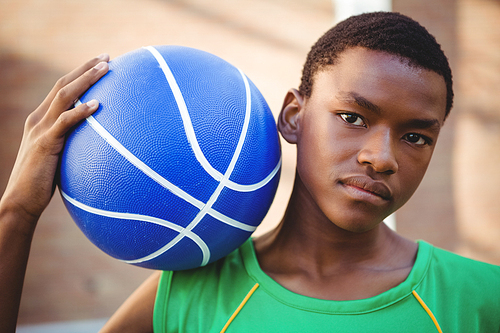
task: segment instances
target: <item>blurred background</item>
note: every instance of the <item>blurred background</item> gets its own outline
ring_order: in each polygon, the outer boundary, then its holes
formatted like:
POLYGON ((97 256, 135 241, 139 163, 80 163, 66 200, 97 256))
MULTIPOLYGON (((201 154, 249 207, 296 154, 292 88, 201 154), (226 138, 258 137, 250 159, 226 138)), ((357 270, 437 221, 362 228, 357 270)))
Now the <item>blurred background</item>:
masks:
MULTIPOLYGON (((173 44, 194 47, 216 54, 243 70, 261 90, 276 117, 288 88, 298 87, 302 66, 310 46, 338 20, 354 12, 375 10, 379 8, 401 12, 417 20, 436 36, 450 60, 454 75, 456 101, 454 109, 443 130, 426 177, 412 199, 395 214, 396 230, 408 238, 425 240, 438 246, 469 257, 500 265, 500 55, 500 0, 494 0, 349 0, 106 0, 0 0, 0 191, 4 189, 18 149, 26 116, 38 106, 58 78, 89 59, 103 52, 116 56, 146 45, 173 44)), ((72 221, 57 193, 41 219, 33 243, 19 316, 20 332, 42 332, 43 327, 55 333, 57 326, 66 332, 93 332, 151 272, 110 258, 89 242, 72 221)), ((295 148, 283 142, 284 165, 278 194, 268 215, 256 234, 270 230, 280 219, 291 191, 295 162, 295 148)))

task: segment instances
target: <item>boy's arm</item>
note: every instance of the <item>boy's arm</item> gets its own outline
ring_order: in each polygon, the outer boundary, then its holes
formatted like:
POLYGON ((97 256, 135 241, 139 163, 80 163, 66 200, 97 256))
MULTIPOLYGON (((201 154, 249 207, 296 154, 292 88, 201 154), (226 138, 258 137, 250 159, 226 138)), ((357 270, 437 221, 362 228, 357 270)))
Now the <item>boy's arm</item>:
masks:
POLYGON ((99 333, 139 333, 153 333, 153 313, 157 290, 161 271, 157 271, 150 276, 122 305, 110 319, 99 333))
POLYGON ((66 133, 76 124, 97 110, 98 102, 90 102, 68 110, 81 95, 94 83, 107 72, 109 66, 105 63, 110 59, 106 54, 87 62, 59 80, 43 102, 26 120, 23 137, 15 164, 5 191, 0 201, 0 332, 15 332, 21 294, 32 238, 38 219, 48 204, 55 190, 55 175, 60 153, 63 147, 66 133))

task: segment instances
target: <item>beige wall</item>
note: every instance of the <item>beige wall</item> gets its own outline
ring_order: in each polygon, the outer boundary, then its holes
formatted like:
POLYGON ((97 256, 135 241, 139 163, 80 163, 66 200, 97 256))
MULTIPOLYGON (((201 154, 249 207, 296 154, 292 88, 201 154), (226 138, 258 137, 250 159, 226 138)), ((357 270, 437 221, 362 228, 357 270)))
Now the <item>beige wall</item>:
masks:
MULTIPOLYGON (((455 123, 454 109, 441 132, 434 155, 426 175, 419 188, 409 202, 396 213, 398 228, 400 233, 412 239, 422 239, 449 250, 455 250, 457 242, 457 234, 455 222, 455 204, 453 198, 453 181, 451 172, 452 162, 453 135, 455 123)), ((421 0, 417 1, 411 0, 393 0, 393 10, 407 15, 417 20, 433 34, 441 45, 449 60, 453 70, 455 70, 457 54, 456 39, 457 4, 456 0, 421 0)))
POLYGON ((402 12, 418 20, 434 34, 449 57, 454 75, 455 106, 444 128, 428 172, 421 186, 410 202, 397 213, 399 231, 412 239, 423 238, 437 245, 472 258, 500 264, 500 166, 500 112, 498 106, 500 102, 500 31, 498 23, 500 16, 500 2, 484 0, 424 0, 420 1, 404 0, 393 0, 393 10, 402 12))
POLYGON ((458 8, 458 38, 459 52, 457 73, 458 87, 457 98, 459 107, 456 119, 455 142, 453 153, 453 165, 455 192, 457 227, 460 238, 457 251, 468 256, 500 265, 500 88, 500 2, 484 0, 460 0, 458 8))

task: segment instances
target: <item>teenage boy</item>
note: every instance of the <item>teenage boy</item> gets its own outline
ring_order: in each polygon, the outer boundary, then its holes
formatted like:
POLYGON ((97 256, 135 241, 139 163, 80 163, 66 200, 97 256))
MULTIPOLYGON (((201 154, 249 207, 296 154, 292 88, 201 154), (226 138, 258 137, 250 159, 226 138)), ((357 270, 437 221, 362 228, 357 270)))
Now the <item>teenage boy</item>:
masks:
MULTIPOLYGON (((451 109, 453 98, 451 69, 439 45, 425 29, 408 17, 394 13, 372 13, 349 18, 328 31, 311 49, 304 67, 300 89, 287 92, 278 121, 278 129, 285 140, 297 146, 297 165, 295 183, 285 215, 275 230, 248 242, 227 257, 205 267, 186 271, 155 273, 131 296, 103 328, 103 332, 199 332, 412 332, 500 332, 500 267, 466 259, 437 248, 423 241, 413 242, 390 230, 382 221, 410 198, 423 178, 442 127, 451 109)), ((54 191, 54 175, 65 134, 71 127, 96 110, 97 100, 64 112, 77 97, 107 71, 107 56, 93 60, 61 79, 40 107, 28 118, 18 158, 0 206, 0 304, 9 304, 9 310, 0 312, 2 332, 14 331, 15 322, 30 243, 37 220, 54 191)))

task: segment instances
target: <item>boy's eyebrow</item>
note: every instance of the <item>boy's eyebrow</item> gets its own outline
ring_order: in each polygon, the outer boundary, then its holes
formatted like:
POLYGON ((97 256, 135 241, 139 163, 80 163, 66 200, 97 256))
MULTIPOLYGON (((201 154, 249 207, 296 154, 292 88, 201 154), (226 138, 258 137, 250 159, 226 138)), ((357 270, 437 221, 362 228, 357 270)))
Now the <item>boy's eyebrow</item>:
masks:
POLYGON ((349 91, 351 92, 341 92, 335 97, 339 100, 344 101, 342 102, 354 103, 361 107, 362 107, 373 112, 377 114, 381 114, 381 109, 376 105, 371 102, 362 96, 355 92, 349 91))
MULTIPOLYGON (((361 107, 371 111, 379 115, 381 114, 381 108, 376 105, 357 93, 350 91, 348 92, 340 92, 336 97, 338 100, 349 103, 354 103, 361 107)), ((409 128, 421 129, 425 129, 429 130, 433 132, 439 133, 441 126, 441 124, 438 119, 412 119, 405 123, 405 126, 409 128)))
POLYGON ((439 133, 441 126, 439 120, 435 119, 412 119, 405 123, 407 128, 424 129, 434 132, 439 133))

